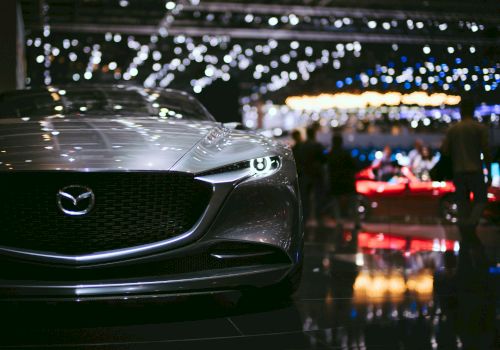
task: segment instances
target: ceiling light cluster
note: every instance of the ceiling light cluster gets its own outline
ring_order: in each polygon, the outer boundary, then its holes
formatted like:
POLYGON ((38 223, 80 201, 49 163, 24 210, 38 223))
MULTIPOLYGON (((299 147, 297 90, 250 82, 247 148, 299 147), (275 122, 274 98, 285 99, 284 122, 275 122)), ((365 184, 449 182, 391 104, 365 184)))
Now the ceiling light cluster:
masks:
MULTIPOLYGON (((157 33, 150 35, 131 35, 109 32, 102 35, 77 34, 73 37, 51 32, 47 6, 44 26, 39 32, 35 31, 26 41, 29 64, 28 84, 60 84, 68 81, 113 82, 129 81, 149 88, 171 86, 200 93, 217 80, 229 81, 236 76, 240 85, 244 85, 242 103, 247 104, 278 94, 285 89, 303 91, 304 87, 322 85, 327 86, 319 91, 349 92, 369 89, 381 92, 397 92, 403 95, 419 92, 455 94, 469 91, 488 93, 496 90, 500 81, 499 64, 484 57, 484 49, 481 44, 473 45, 458 44, 436 45, 431 42, 417 46, 398 43, 375 45, 358 41, 328 42, 324 43, 301 40, 251 39, 237 39, 227 35, 206 35, 199 37, 184 35, 171 35, 169 31, 176 21, 197 18, 203 21, 243 25, 301 30, 307 26, 321 31, 363 27, 365 31, 376 31, 396 33, 423 32, 433 30, 457 33, 461 30, 478 34, 489 28, 488 20, 478 22, 463 20, 424 20, 414 17, 403 20, 395 18, 317 15, 306 16, 297 12, 281 15, 271 14, 184 10, 191 5, 199 5, 199 0, 181 1, 166 0, 162 3, 163 17, 157 33), (365 52, 376 52, 379 64, 371 65, 372 60, 365 52)), ((127 12, 139 3, 131 0, 117 0, 116 6, 127 12)))

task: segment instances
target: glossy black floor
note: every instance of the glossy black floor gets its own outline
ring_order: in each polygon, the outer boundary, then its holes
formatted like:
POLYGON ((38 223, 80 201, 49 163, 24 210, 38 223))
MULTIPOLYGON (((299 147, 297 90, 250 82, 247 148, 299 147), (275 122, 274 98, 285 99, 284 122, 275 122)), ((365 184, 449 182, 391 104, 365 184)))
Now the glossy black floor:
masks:
POLYGON ((133 303, 105 305, 62 305, 2 306, 2 325, 0 329, 0 346, 10 348, 78 348, 133 349, 137 348, 166 349, 392 349, 453 349, 462 348, 493 349, 498 343, 498 288, 500 276, 495 266, 499 259, 499 228, 495 226, 481 226, 480 236, 487 248, 489 259, 493 264, 485 274, 478 273, 474 261, 468 261, 464 278, 456 279, 453 254, 448 253, 448 268, 444 268, 443 249, 458 249, 457 245, 440 239, 457 239, 457 233, 453 227, 400 224, 388 224, 384 226, 365 224, 355 247, 347 226, 341 231, 328 225, 321 227, 309 226, 306 233, 305 266, 301 287, 292 300, 271 301, 264 298, 257 300, 240 300, 236 294, 193 297, 145 304, 133 303), (405 249, 397 248, 402 237, 405 243, 405 249))

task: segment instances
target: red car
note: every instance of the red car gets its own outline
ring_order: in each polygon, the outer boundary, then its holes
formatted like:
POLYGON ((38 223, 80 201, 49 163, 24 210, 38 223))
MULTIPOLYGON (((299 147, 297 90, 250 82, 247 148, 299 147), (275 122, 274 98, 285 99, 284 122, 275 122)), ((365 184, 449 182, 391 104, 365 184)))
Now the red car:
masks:
MULTIPOLYGON (((379 216, 404 217, 416 215, 420 217, 429 218, 441 217, 446 222, 453 223, 457 222, 457 206, 454 197, 455 187, 451 181, 440 182, 432 181, 422 181, 415 176, 408 167, 400 167, 397 175, 393 176, 388 182, 376 180, 375 168, 370 167, 360 171, 357 175, 356 189, 361 198, 359 212, 363 218, 379 216)), ((500 218, 500 187, 490 187, 488 193, 488 204, 483 214, 485 218, 496 221, 500 218)))

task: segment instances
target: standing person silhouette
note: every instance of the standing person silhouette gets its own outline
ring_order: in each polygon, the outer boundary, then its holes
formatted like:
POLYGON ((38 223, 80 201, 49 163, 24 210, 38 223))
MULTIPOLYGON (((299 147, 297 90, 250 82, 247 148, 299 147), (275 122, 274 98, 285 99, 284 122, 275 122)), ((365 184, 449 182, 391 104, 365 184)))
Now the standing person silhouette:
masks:
POLYGON ((334 217, 338 225, 341 217, 340 210, 342 196, 346 198, 348 202, 348 206, 350 213, 355 225, 355 229, 359 229, 360 225, 360 220, 358 210, 358 201, 356 189, 356 183, 355 176, 358 169, 354 159, 349 152, 343 148, 343 138, 341 134, 334 134, 332 138, 332 147, 327 160, 329 173, 331 202, 333 207, 334 217))
POLYGON ((476 246, 481 244, 476 234, 476 229, 483 211, 487 203, 487 191, 488 185, 491 181, 491 177, 488 173, 489 180, 486 184, 483 169, 483 165, 490 169, 491 158, 488 133, 487 127, 473 120, 473 115, 475 107, 473 101, 468 98, 463 98, 460 107, 462 120, 448 129, 442 148, 443 154, 451 157, 453 168, 453 181, 456 188, 455 193, 458 206, 458 224, 463 245, 467 247, 476 246), (471 203, 471 192, 474 196, 471 203))
POLYGON ((321 223, 320 213, 322 209, 323 181, 324 181, 323 172, 323 165, 325 161, 324 147, 316 140, 316 129, 310 126, 307 130, 307 140, 301 145, 300 150, 301 155, 303 158, 303 163, 302 174, 299 185, 300 187, 305 223, 310 217, 312 212, 311 207, 311 196, 314 204, 314 211, 313 213, 317 223, 321 223))
POLYGON ((491 158, 487 127, 473 120, 474 102, 468 98, 463 98, 460 107, 462 120, 448 129, 442 148, 443 154, 451 158, 453 170, 453 179, 456 189, 455 193, 458 206, 458 225, 461 237, 459 257, 456 278, 457 292, 458 330, 464 349, 491 349, 494 342, 495 326, 495 310, 493 306, 495 302, 494 288, 488 274, 488 261, 482 245, 476 233, 476 229, 483 210, 487 202, 487 189, 492 177, 488 174, 488 184, 485 180, 483 166, 490 168, 491 158))
POLYGON ((297 172, 299 176, 299 178, 302 174, 303 169, 303 165, 302 146, 304 143, 301 132, 299 130, 295 129, 291 134, 293 142, 294 142, 292 146, 292 152, 294 156, 296 162, 297 172))

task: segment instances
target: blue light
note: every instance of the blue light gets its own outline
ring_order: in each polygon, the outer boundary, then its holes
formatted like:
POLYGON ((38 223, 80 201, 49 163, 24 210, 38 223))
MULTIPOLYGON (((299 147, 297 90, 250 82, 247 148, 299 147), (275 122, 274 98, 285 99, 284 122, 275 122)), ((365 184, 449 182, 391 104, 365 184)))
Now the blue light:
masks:
POLYGON ((496 162, 491 164, 491 176, 493 179, 500 178, 500 163, 496 162))
POLYGON ((457 64, 461 64, 462 60, 462 59, 457 57, 455 60, 456 65, 457 64))
POLYGON ((359 155, 359 151, 358 149, 354 149, 351 151, 351 155, 354 157, 357 157, 359 155))
POLYGON ((492 274, 496 275, 500 275, 500 267, 493 266, 489 268, 489 273, 492 274))
POLYGON ((344 84, 343 82, 339 80, 339 81, 336 82, 336 84, 337 88, 341 88, 345 85, 344 84))
POLYGON ((416 312, 417 310, 417 303, 414 301, 412 301, 410 305, 410 309, 412 312, 416 312))
POLYGON ((411 84, 409 82, 405 82, 404 87, 407 91, 408 90, 411 88, 411 84))
POLYGON ((429 62, 434 63, 435 62, 435 58, 433 57, 429 57, 428 61, 429 59, 429 62))
POLYGON ((445 74, 442 70, 439 74, 440 79, 441 78, 444 78, 445 76, 445 74))
POLYGON ((395 64, 393 61, 389 61, 388 63, 388 67, 390 68, 394 68, 395 64))
POLYGON ((367 75, 371 76, 372 74, 373 76, 374 71, 372 69, 368 69, 367 71, 367 75))
POLYGON ((353 319, 357 318, 358 313, 357 313, 356 309, 353 308, 351 311, 351 319, 353 319))
POLYGON ((418 63, 417 62, 415 66, 417 69, 421 67, 423 65, 419 62, 418 63))
POLYGON ((401 62, 404 63, 408 62, 407 61, 407 57, 406 56, 402 56, 401 58, 401 62))
POLYGON ((348 77, 345 79, 345 83, 348 85, 351 85, 353 81, 354 80, 350 77, 348 77))

